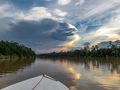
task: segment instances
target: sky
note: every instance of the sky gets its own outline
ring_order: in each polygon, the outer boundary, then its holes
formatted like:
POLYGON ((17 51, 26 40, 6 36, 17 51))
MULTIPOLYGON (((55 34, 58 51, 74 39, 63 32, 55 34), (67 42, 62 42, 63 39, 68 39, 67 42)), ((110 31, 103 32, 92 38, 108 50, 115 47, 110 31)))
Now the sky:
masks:
POLYGON ((75 47, 82 47, 85 43, 89 43, 92 45, 105 41, 111 41, 120 40, 120 0, 0 0, 0 40, 5 40, 18 42, 32 48, 34 50, 38 53, 42 53, 55 51, 59 51, 63 50, 65 51, 75 47))

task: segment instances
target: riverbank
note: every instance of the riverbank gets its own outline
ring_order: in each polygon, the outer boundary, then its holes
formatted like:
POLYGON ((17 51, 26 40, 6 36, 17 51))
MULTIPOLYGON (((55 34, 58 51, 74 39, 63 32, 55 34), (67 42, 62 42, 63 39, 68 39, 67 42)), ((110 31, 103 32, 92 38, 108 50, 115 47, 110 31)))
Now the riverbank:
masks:
POLYGON ((3 41, 4 40, 0 41, 0 59, 5 59, 3 60, 8 59, 34 59, 36 57, 35 53, 32 49, 27 47, 22 44, 20 44, 15 42, 3 41))
POLYGON ((101 48, 97 46, 94 46, 90 48, 88 47, 83 48, 78 50, 79 49, 68 51, 54 52, 49 53, 39 54, 38 56, 43 58, 47 58, 45 57, 50 58, 64 58, 75 57, 79 58, 88 57, 86 58, 91 57, 96 57, 94 58, 99 57, 106 57, 104 58, 111 57, 120 57, 120 47, 119 47, 115 45, 110 45, 110 47, 106 48, 101 48))

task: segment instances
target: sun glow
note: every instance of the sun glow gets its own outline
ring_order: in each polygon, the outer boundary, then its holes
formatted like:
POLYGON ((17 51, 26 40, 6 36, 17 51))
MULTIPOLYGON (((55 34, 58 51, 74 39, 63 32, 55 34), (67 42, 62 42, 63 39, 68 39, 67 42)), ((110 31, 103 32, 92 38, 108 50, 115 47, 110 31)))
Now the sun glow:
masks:
POLYGON ((74 43, 80 39, 81 38, 77 35, 73 35, 75 36, 70 37, 69 41, 68 41, 64 43, 64 47, 60 50, 65 51, 66 51, 72 47, 74 43))

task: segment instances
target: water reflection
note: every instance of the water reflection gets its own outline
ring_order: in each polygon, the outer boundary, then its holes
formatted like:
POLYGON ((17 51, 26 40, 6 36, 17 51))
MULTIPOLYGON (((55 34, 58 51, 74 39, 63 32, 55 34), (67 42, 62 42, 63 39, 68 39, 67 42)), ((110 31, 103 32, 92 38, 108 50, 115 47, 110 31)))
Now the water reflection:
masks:
POLYGON ((1 59, 0 62, 0 77, 2 77, 9 73, 14 73, 18 71, 20 68, 21 70, 24 69, 26 67, 31 65, 35 60, 29 59, 27 60, 23 59, 25 60, 21 59, 20 60, 14 59, 10 59, 12 60, 8 59, 7 60, 1 59))
POLYGON ((78 89, 85 90, 114 90, 112 89, 116 90, 120 90, 120 58, 80 58, 82 59, 77 58, 61 59, 57 59, 53 58, 55 59, 50 59, 53 60, 55 62, 57 62, 61 64, 61 66, 63 66, 67 72, 69 72, 73 75, 73 79, 75 79, 75 80, 76 85, 74 86, 70 86, 71 90, 80 90, 78 89))
POLYGON ((84 65, 84 69, 88 70, 93 69, 99 70, 103 68, 106 70, 106 69, 110 71, 112 73, 116 73, 120 74, 120 58, 76 58, 62 59, 56 59, 54 58, 50 60, 59 61, 63 61, 61 62, 65 61, 64 62, 66 61, 67 64, 69 61, 69 65, 71 63, 73 63, 77 65, 84 65))
MULTIPOLYGON (((81 65, 83 65, 85 72, 82 72, 82 69, 80 72, 83 74, 81 75, 86 75, 82 77, 84 78, 88 78, 83 80, 85 80, 88 81, 86 80, 90 81, 90 83, 96 84, 96 87, 88 86, 88 88, 95 89, 97 86, 100 87, 100 88, 97 88, 101 90, 101 88, 102 86, 102 90, 104 89, 107 90, 120 90, 120 85, 119 87, 120 83, 120 59, 118 58, 83 58, 85 59, 80 59, 78 60, 81 65)), ((85 84, 89 84, 88 82, 85 84)), ((77 67, 80 66, 79 64, 77 67)), ((80 88, 79 86, 76 87, 80 88)))
POLYGON ((68 73, 69 71, 70 76, 71 74, 75 80, 79 80, 80 78, 80 73, 77 71, 76 70, 73 66, 71 66, 69 62, 65 60, 62 61, 58 60, 57 59, 57 63, 59 63, 68 73))
POLYGON ((0 88, 1 88, 26 79, 41 75, 42 74, 46 74, 60 81, 66 85, 71 89, 69 90, 120 90, 120 58, 75 58, 61 59, 63 58, 57 59, 53 58, 49 59, 38 59, 38 57, 35 61, 33 60, 7 60, 9 61, 4 60, 0 60, 0 75, 3 77, 0 77, 0 88), (5 74, 9 74, 10 72, 10 76, 5 74))

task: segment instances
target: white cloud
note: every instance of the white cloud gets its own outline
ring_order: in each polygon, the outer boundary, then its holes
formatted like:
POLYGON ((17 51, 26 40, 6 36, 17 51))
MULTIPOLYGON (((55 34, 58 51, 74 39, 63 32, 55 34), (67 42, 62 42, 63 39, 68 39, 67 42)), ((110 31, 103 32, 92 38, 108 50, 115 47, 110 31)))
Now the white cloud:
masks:
POLYGON ((96 14, 101 13, 110 9, 116 6, 118 4, 111 2, 108 2, 104 3, 98 5, 94 5, 96 6, 87 12, 86 13, 82 18, 87 18, 96 14))
POLYGON ((8 9, 10 6, 9 4, 0 4, 0 11, 8 9))
POLYGON ((80 0, 74 4, 77 6, 79 6, 85 3, 85 0, 80 0))
POLYGON ((39 20, 45 18, 52 18, 52 16, 50 12, 49 12, 47 8, 43 7, 34 7, 32 8, 25 14, 24 19, 27 20, 39 20))
MULTIPOLYGON (((14 5, 5 3, 3 4, 1 4, 0 7, 0 18, 13 18, 11 19, 15 22, 22 20, 31 20, 38 21, 42 19, 47 18, 57 19, 57 17, 53 15, 52 14, 52 10, 48 10, 48 8, 42 7, 33 7, 28 10, 24 11, 20 10, 21 9, 16 9, 16 7, 14 5)), ((63 12, 59 10, 58 12, 60 13, 58 14, 62 16, 65 15, 65 12, 63 12)))
POLYGON ((12 7, 12 6, 6 3, 4 4, 0 4, 0 18, 5 18, 3 17, 11 16, 11 14, 9 16, 9 13, 11 13, 12 9, 11 11, 10 8, 12 7), (10 10, 10 11, 9 11, 9 10, 10 10))
POLYGON ((103 25, 99 28, 89 33, 86 33, 84 36, 84 40, 83 38, 84 41, 91 40, 97 42, 107 41, 111 41, 120 40, 120 14, 118 11, 118 15, 112 17, 109 22, 103 25))
POLYGON ((9 31, 11 27, 11 23, 13 23, 13 20, 11 18, 16 16, 16 13, 13 14, 13 12, 12 5, 10 5, 6 3, 4 4, 0 4, 0 33, 2 34, 7 31, 9 31))
POLYGON ((58 4, 61 5, 66 5, 70 3, 72 1, 70 0, 58 0, 58 4))
POLYGON ((120 17, 119 19, 120 15, 120 14, 116 16, 112 16, 114 17, 109 21, 111 22, 109 22, 103 26, 98 30, 96 31, 96 35, 99 36, 106 36, 106 40, 111 40, 112 41, 120 39, 120 17))
POLYGON ((120 0, 109 0, 115 3, 120 3, 120 0))
POLYGON ((63 11, 59 9, 55 9, 54 12, 57 16, 64 17, 69 13, 63 11))

